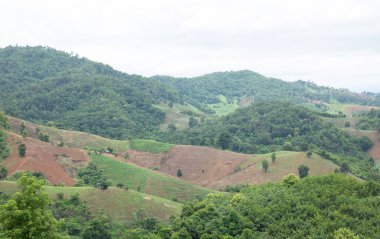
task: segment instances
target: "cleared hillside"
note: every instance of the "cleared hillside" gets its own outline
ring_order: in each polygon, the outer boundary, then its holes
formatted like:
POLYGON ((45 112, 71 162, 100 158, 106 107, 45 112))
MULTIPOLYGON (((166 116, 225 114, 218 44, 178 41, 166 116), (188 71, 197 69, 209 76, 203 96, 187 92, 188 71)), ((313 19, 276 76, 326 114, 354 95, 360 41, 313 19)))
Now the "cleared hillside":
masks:
POLYGON ((127 163, 108 157, 100 155, 91 155, 92 162, 102 170, 107 177, 112 181, 115 186, 118 183, 122 183, 129 188, 138 191, 172 200, 184 201, 198 197, 203 198, 209 193, 214 191, 212 190, 194 185, 181 179, 165 175, 158 172, 127 163))

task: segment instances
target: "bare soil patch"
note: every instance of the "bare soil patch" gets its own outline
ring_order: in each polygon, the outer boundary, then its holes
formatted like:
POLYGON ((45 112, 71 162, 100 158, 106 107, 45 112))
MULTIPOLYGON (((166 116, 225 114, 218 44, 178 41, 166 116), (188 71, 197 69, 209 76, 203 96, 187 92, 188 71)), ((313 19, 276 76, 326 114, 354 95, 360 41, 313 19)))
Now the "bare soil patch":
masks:
POLYGON ((89 160, 87 153, 83 150, 66 147, 61 147, 35 139, 28 137, 24 139, 16 134, 8 132, 8 145, 10 149, 10 155, 3 163, 8 169, 8 174, 11 175, 18 171, 38 171, 43 173, 49 182, 55 185, 62 183, 68 186, 71 186, 75 184, 75 168, 79 167, 89 160), (25 144, 27 149, 25 157, 20 157, 18 153, 17 142, 21 142, 25 144))

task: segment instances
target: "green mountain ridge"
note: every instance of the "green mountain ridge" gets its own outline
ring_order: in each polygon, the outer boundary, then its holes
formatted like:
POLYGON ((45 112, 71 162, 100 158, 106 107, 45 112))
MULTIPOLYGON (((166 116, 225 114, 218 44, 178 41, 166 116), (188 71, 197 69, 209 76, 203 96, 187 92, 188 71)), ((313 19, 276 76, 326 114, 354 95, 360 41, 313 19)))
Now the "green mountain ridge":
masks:
POLYGON ((159 127, 165 120, 165 112, 153 106, 163 102, 192 105, 208 115, 214 115, 213 104, 223 102, 222 97, 227 103, 236 102, 240 104, 245 100, 249 104, 253 102, 271 102, 280 99, 298 104, 313 104, 317 102, 327 103, 331 100, 372 105, 380 105, 380 96, 372 93, 359 94, 327 87, 320 87, 310 82, 287 82, 280 80, 266 77, 250 71, 224 72, 218 72, 192 78, 178 78, 159 76, 149 78, 141 76, 128 74, 117 71, 106 65, 47 47, 10 47, 0 49, 0 108, 10 115, 34 122, 44 124, 50 123, 61 128, 78 130, 118 139, 139 138, 146 138, 157 134, 159 127))

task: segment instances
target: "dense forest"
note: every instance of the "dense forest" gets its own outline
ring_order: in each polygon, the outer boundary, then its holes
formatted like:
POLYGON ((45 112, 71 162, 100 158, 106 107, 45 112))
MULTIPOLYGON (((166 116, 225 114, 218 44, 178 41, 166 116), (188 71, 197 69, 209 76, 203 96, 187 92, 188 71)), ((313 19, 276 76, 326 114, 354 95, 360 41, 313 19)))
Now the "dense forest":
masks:
POLYGON ((380 105, 380 96, 372 93, 357 94, 348 91, 318 86, 312 83, 300 81, 291 83, 276 79, 266 77, 250 71, 222 72, 191 78, 174 78, 163 76, 158 76, 149 78, 136 75, 131 75, 114 70, 109 66, 91 61, 73 54, 69 54, 46 47, 7 47, 0 50, 0 108, 9 115, 42 124, 47 124, 66 129, 72 129, 96 134, 112 138, 124 139, 131 138, 146 138, 157 134, 159 127, 165 120, 165 113, 153 106, 162 102, 188 104, 211 116, 214 112, 210 105, 219 102, 221 94, 230 102, 273 102, 279 99, 299 104, 309 104, 315 102, 329 102, 333 100, 339 102, 380 105))
POLYGON ((230 115, 206 122, 196 127, 182 131, 161 133, 161 139, 173 143, 212 146, 239 152, 250 153, 268 153, 278 150, 301 151, 312 151, 317 153, 324 157, 333 161, 339 165, 345 163, 349 164, 352 172, 362 177, 369 177, 373 173, 378 174, 378 172, 374 167, 374 163, 373 159, 369 158, 365 153, 373 144, 371 140, 365 136, 360 138, 353 136, 329 123, 325 123, 316 113, 307 108, 290 103, 278 102, 276 103, 257 103, 249 107, 240 109, 230 115))
POLYGON ((336 89, 329 87, 322 87, 310 82, 301 81, 291 82, 287 82, 277 79, 267 77, 251 71, 245 70, 246 71, 228 72, 222 72, 214 73, 192 78, 177 78, 161 76, 152 77, 162 82, 173 87, 190 102, 196 102, 199 104, 214 104, 220 101, 218 96, 222 95, 226 96, 228 100, 232 101, 233 99, 250 98, 255 102, 272 102, 278 100, 300 104, 304 104, 314 100, 328 103, 334 100, 343 103, 354 103, 361 104, 380 105, 380 97, 370 93, 357 94, 344 89, 336 89))
POLYGON ((0 50, 0 107, 4 109, 7 114, 35 122, 46 124, 49 122, 58 127, 78 130, 115 138, 125 138, 140 137, 158 129, 158 125, 164 120, 164 113, 153 107, 152 104, 165 100, 176 102, 180 99, 177 93, 167 87, 146 78, 135 75, 129 75, 113 70, 111 67, 49 48, 43 47, 8 47, 0 50))
POLYGON ((378 130, 376 131, 380 132, 380 110, 371 109, 370 112, 361 114, 359 118, 359 120, 356 126, 357 129, 364 130, 378 130))
POLYGON ((18 181, 20 192, 13 195, 0 194, 0 237, 5 238, 30 238, 22 236, 26 233, 33 238, 47 238, 56 239, 65 237, 91 239, 99 238, 106 239, 112 238, 129 239, 226 239, 281 238, 328 238, 335 239, 350 238, 354 239, 363 238, 376 238, 380 233, 380 209, 379 205, 380 185, 372 182, 362 182, 343 174, 335 174, 327 176, 299 178, 291 174, 284 177, 283 182, 275 184, 271 183, 259 186, 252 186, 234 187, 234 193, 217 193, 209 194, 206 199, 193 201, 185 204, 180 217, 174 217, 168 222, 162 222, 142 214, 133 222, 122 225, 114 223, 102 210, 95 214, 91 213, 88 207, 77 195, 67 196, 59 193, 52 201, 43 190, 42 182, 31 176, 23 175, 18 181), (13 212, 17 209, 18 213, 13 212))

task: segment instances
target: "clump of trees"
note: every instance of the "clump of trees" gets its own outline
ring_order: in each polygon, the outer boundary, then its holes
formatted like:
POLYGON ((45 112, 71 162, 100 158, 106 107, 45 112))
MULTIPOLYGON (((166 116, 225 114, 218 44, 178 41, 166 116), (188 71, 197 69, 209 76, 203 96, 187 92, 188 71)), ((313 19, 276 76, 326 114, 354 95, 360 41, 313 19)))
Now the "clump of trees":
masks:
POLYGON ((108 188, 111 184, 111 182, 107 179, 102 170, 97 167, 94 163, 90 162, 87 166, 79 170, 78 175, 78 176, 80 180, 79 185, 82 183, 87 185, 91 185, 97 188, 104 190, 108 189, 108 188))

